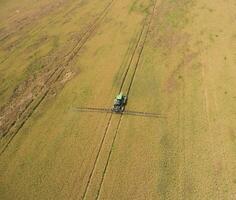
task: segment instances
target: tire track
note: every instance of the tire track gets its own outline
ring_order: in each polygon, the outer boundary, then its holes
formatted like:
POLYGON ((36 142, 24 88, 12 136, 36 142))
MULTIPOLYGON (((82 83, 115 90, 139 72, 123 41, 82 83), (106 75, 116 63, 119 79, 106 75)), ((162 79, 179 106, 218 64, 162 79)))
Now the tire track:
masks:
POLYGON ((156 0, 152 13, 152 14, 148 23, 147 28, 147 32, 145 34, 144 40, 142 44, 141 45, 141 49, 136 62, 134 71, 132 75, 131 81, 128 88, 126 95, 128 96, 130 92, 132 86, 134 82, 135 76, 140 62, 141 56, 143 52, 144 48, 147 38, 148 34, 150 30, 151 23, 153 19, 154 16, 157 3, 157 0, 156 0))
MULTIPOLYGON (((145 22, 142 27, 141 31, 138 37, 138 41, 137 42, 134 50, 130 58, 128 66, 126 70, 123 78, 121 84, 119 91, 119 93, 121 92, 124 86, 125 81, 127 77, 128 73, 129 72, 132 65, 132 62, 134 58, 135 54, 137 50, 142 37, 143 33, 145 29, 145 22)), ((145 20, 146 22, 146 19, 145 20)))
POLYGON ((0 157, 5 151, 10 143, 17 134, 21 129, 26 122, 32 115, 33 113, 43 101, 47 96, 50 90, 56 83, 60 78, 65 70, 74 58, 80 51, 84 46, 85 44, 89 39, 106 15, 109 10, 109 9, 114 1, 115 0, 111 0, 108 5, 104 8, 100 15, 95 19, 88 29, 80 39, 72 50, 66 55, 65 56, 64 63, 60 64, 49 76, 44 85, 40 90, 36 98, 31 102, 26 107, 20 114, 21 118, 17 118, 10 126, 7 130, 8 131, 3 133, 4 136, 10 134, 9 138, 3 145, 0 152, 0 157), (22 113, 26 113, 25 115, 22 113), (19 123, 19 125, 15 124, 19 123), (17 126, 16 128, 14 127, 17 126))
MULTIPOLYGON (((90 173, 88 181, 86 185, 85 190, 82 196, 82 199, 85 199, 87 193, 91 182, 91 180, 95 171, 97 164, 98 160, 100 156, 101 151, 104 144, 105 139, 109 130, 110 125, 112 120, 113 113, 111 113, 109 118, 108 120, 107 127, 106 125, 105 129, 101 144, 99 145, 99 149, 95 159, 95 161, 93 165, 92 169, 90 173)), ((124 77, 122 79, 121 85, 119 91, 120 92, 121 92, 124 85, 125 81, 127 78, 128 73, 130 70, 132 63, 132 61, 134 57, 138 47, 144 31, 146 22, 144 23, 141 29, 141 31, 139 35, 138 34, 138 39, 135 46, 130 58, 128 66, 126 70, 125 71, 124 77)), ((119 122, 121 119, 122 118, 119 118, 119 122)))
MULTIPOLYGON (((138 57, 136 62, 135 65, 134 71, 132 75, 131 80, 129 84, 127 92, 127 97, 129 94, 134 81, 137 70, 140 60, 147 38, 150 28, 151 22, 152 22, 156 7, 157 4, 157 0, 156 0, 153 9, 151 16, 151 18, 149 15, 145 18, 144 23, 141 29, 141 31, 139 35, 137 43, 133 52, 130 59, 128 66, 126 70, 120 86, 119 92, 121 92, 123 88, 128 75, 135 57, 140 46, 141 46, 140 50, 138 53, 138 57), (142 41, 141 43, 143 34, 144 34, 144 38, 143 43, 142 41), (147 27, 147 31, 145 33, 145 31, 146 26, 147 27), (148 18, 150 18, 149 20, 148 22, 148 18)), ((122 113, 120 117, 119 117, 115 132, 115 134, 112 141, 111 146, 102 176, 98 191, 96 198, 97 199, 99 198, 101 190, 109 163, 112 153, 112 147, 115 143, 118 133, 121 123, 123 117, 122 113)), ((88 184, 87 182, 85 193, 84 191, 83 198, 81 199, 85 199, 86 196, 91 182, 91 178, 92 178, 96 167, 99 155, 101 151, 102 150, 100 148, 99 150, 99 154, 97 155, 95 164, 89 177, 88 184)), ((105 131, 106 136, 109 129, 109 125, 105 130, 105 131)), ((108 124, 110 125, 111 124, 112 116, 109 120, 108 124)), ((112 113, 111 116, 113 115, 112 113)), ((104 139, 103 142, 104 144, 104 139)), ((102 148, 103 144, 101 147, 102 148)))
MULTIPOLYGON (((102 12, 89 27, 89 28, 80 39, 79 39, 77 43, 70 52, 65 55, 65 59, 66 61, 65 65, 68 66, 73 59, 78 53, 87 41, 92 34, 93 32, 99 24, 100 21, 106 16, 107 12, 111 6, 114 1, 115 0, 111 0, 111 1, 105 8, 102 12), (80 44, 81 42, 81 46, 80 44)), ((50 75, 49 81, 52 76, 61 68, 59 67, 57 68, 56 68, 54 72, 50 75)))
POLYGON ((104 134, 101 142, 99 146, 99 149, 95 159, 91 173, 90 173, 88 181, 86 185, 85 190, 82 196, 82 199, 84 199, 87 193, 89 185, 90 185, 92 177, 94 173, 99 157, 101 151, 106 137, 110 126, 111 124, 113 114, 111 113, 109 116, 108 122, 105 128, 104 134))
MULTIPOLYGON (((85 191, 84 192, 82 196, 82 199, 85 199, 86 196, 91 182, 91 180, 95 171, 97 165, 98 159, 100 156, 101 150, 104 144, 105 139, 109 130, 109 127, 111 123, 113 114, 112 112, 110 115, 111 116, 108 121, 107 125, 105 129, 104 134, 102 141, 101 145, 100 143, 98 154, 96 156, 95 161, 93 165, 93 167, 89 176, 89 179, 86 185, 85 191)), ((130 58, 129 63, 127 68, 125 71, 124 77, 122 79, 121 85, 119 91, 120 92, 121 92, 128 75, 128 71, 129 72, 132 65, 132 62, 138 47, 144 31, 146 22, 144 23, 141 29, 141 31, 138 37, 138 40, 135 46, 134 50, 131 55, 131 60, 130 58)), ((105 170, 108 165, 108 163, 106 163, 105 168, 105 170)), ((121 120, 121 116, 119 119, 119 124, 121 120)), ((116 131, 115 138, 118 131, 117 129, 116 131)), ((110 157, 111 151, 110 149, 109 157, 110 157)), ((114 138, 113 141, 115 142, 114 138)), ((109 159, 108 160, 109 162, 109 159)), ((102 178, 103 180, 103 177, 102 178)), ((99 189, 100 191, 100 188, 99 189)))
MULTIPOLYGON (((111 120, 110 118, 112 117, 111 113, 107 113, 106 116, 105 115, 103 122, 104 120, 106 122, 105 127, 105 131, 106 129, 108 130, 110 126, 111 120), (106 120, 107 116, 109 116, 108 119, 108 121, 106 120)), ((95 158, 94 163, 94 164, 96 163, 98 158, 99 158, 98 154, 100 154, 101 149, 107 134, 106 134, 104 135, 103 136, 101 142, 98 148, 98 153, 95 158)), ((69 199, 77 199, 78 195, 79 197, 78 191, 74 196, 72 191, 68 198, 69 199)), ((77 175, 72 175, 73 177, 77 177, 79 173, 77 173, 75 172, 78 170, 73 170, 73 173, 72 174, 76 173, 76 174, 77 175)), ((74 192, 74 188, 77 183, 77 181, 75 180, 72 187, 74 192)), ((85 160, 85 158, 82 163, 78 168, 80 169, 82 166, 85 160)), ((61 189, 62 191, 64 188, 64 183, 61 189)), ((101 122, 97 123, 100 124, 100 123, 101 122)), ((98 127, 97 125, 97 127, 96 130, 98 127)), ((93 174, 89 175, 90 176, 93 174)), ((111 93, 113 93, 112 91, 111 93)), ((112 97, 111 95, 110 97, 112 97)), ((109 103, 108 101, 107 103, 109 103)), ((87 188, 87 185, 86 186, 87 188)), ((81 200, 81 197, 80 198, 81 200)))
POLYGON ((99 198, 101 191, 102 185, 103 187, 104 178, 106 174, 106 173, 109 163, 112 153, 112 147, 114 146, 118 133, 121 123, 123 117, 122 113, 117 124, 117 126, 114 137, 113 138, 110 150, 108 156, 107 161, 105 165, 104 171, 102 175, 102 179, 100 185, 99 184, 99 188, 96 198, 96 200, 99 198))
MULTIPOLYGON (((21 123, 15 128, 15 132, 12 134, 3 147, 0 153, 0 156, 5 152, 7 148, 14 138, 24 125, 27 121, 32 115, 39 105, 40 105, 47 95, 49 91, 49 90, 47 91, 43 94, 39 100, 35 105, 32 110, 28 113, 27 114, 25 117, 25 120, 21 121, 23 122, 21 123)), ((12 125, 14 126, 16 123, 16 122, 12 125)))

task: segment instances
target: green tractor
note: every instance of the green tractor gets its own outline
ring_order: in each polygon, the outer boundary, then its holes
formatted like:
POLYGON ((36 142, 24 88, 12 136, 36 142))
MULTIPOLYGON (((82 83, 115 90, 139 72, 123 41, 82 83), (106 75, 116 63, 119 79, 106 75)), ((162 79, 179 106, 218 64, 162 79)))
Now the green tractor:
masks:
POLYGON ((127 103, 127 96, 123 95, 122 91, 119 95, 117 95, 114 101, 114 106, 113 104, 112 112, 119 113, 120 113, 124 112, 125 106, 127 103))

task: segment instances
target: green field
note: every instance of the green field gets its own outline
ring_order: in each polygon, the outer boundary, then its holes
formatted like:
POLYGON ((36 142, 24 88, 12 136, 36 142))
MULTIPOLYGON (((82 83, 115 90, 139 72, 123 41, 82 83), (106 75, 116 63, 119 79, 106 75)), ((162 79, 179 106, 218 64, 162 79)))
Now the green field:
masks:
POLYGON ((98 199, 115 200, 181 200, 236 200, 236 30, 236 4, 235 0, 111 0, 21 0, 0 0, 0 199, 7 200, 83 199, 92 200, 98 199), (120 90, 129 96, 126 110, 159 114, 158 118, 108 113, 80 112, 75 108, 82 107, 111 108, 115 97, 120 90))

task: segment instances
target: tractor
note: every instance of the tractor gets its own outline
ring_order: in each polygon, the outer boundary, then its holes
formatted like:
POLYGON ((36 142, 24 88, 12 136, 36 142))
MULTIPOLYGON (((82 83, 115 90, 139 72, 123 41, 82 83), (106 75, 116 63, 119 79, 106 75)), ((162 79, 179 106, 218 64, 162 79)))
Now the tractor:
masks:
POLYGON ((119 95, 117 95, 114 101, 113 108, 112 107, 112 112, 119 113, 120 113, 124 112, 125 106, 127 103, 127 96, 123 95, 122 91, 119 95))

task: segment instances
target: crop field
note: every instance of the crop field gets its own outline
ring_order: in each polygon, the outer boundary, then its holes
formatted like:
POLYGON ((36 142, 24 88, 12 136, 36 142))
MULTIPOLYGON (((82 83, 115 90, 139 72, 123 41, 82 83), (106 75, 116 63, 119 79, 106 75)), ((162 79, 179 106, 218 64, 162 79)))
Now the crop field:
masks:
POLYGON ((0 200, 9 200, 140 200, 236 200, 236 7, 236 0, 39 0, 0 0, 0 200), (116 95, 122 91, 128 98, 126 109, 132 114, 118 114, 110 112, 102 112, 103 109, 111 109, 116 95), (93 112, 92 108, 99 108, 101 112, 93 112), (80 108, 88 109, 82 112, 80 108))

